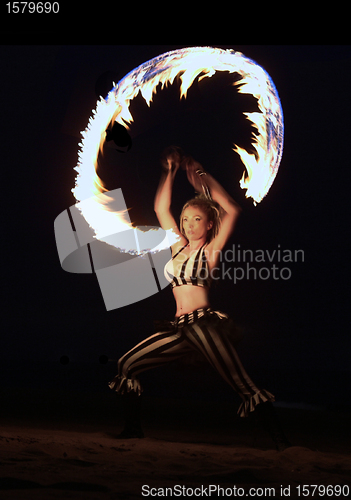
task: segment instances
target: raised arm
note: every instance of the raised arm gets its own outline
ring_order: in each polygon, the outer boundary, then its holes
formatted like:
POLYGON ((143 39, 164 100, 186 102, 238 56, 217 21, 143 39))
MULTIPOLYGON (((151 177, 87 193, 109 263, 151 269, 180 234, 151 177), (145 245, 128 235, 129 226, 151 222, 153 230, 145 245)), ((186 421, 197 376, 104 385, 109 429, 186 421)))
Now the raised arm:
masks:
POLYGON ((187 174, 189 181, 199 193, 203 192, 203 186, 208 189, 213 200, 217 202, 221 207, 224 213, 221 219, 221 226, 218 234, 211 242, 208 246, 208 250, 213 250, 215 256, 217 251, 222 249, 228 240, 234 229, 235 224, 241 211, 240 207, 218 182, 214 177, 207 172, 205 172, 201 164, 192 159, 187 164, 187 174))
POLYGON ((177 235, 178 233, 180 239, 178 243, 185 244, 186 240, 180 231, 171 211, 172 190, 175 176, 180 164, 179 158, 175 155, 170 154, 163 162, 163 171, 155 197, 154 204, 154 209, 161 227, 166 230, 171 228, 177 235))

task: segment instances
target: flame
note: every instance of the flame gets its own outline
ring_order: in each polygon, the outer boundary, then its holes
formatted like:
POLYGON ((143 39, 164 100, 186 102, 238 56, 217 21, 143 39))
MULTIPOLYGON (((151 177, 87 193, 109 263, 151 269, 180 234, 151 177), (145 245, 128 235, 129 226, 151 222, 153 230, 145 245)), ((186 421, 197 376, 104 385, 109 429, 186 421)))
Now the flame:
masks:
MULTIPOLYGON (((241 80, 235 83, 240 93, 253 95, 257 100, 259 112, 244 113, 257 130, 253 138, 253 145, 256 154, 250 154, 245 150, 235 145, 233 150, 238 153, 246 169, 240 182, 240 187, 246 190, 246 197, 251 197, 255 204, 260 202, 268 192, 278 171, 283 149, 283 115, 278 94, 271 79, 265 70, 256 63, 239 52, 208 47, 191 47, 168 52, 144 63, 129 73, 111 90, 106 98, 100 98, 85 130, 82 134, 78 163, 75 169, 78 173, 75 186, 72 191, 78 202, 86 201, 78 205, 84 217, 93 229, 98 239, 112 233, 132 228, 127 212, 115 212, 111 207, 111 201, 101 180, 96 173, 97 159, 106 137, 106 130, 111 122, 116 121, 126 127, 134 121, 129 108, 130 103, 140 92, 149 107, 159 84, 163 87, 174 82, 175 77, 179 74, 181 81, 180 98, 186 98, 187 92, 196 78, 210 77, 217 71, 226 71, 240 74, 241 80)), ((176 234, 169 230, 167 247, 177 241, 176 234)), ((136 253, 143 253, 143 249, 138 248, 136 253)))

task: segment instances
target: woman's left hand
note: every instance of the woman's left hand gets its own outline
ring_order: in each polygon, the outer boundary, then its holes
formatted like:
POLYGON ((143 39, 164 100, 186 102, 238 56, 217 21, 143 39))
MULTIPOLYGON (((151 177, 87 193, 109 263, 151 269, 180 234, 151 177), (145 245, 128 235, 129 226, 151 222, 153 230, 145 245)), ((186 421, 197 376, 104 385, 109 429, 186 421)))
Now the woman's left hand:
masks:
POLYGON ((198 162, 190 158, 187 162, 186 167, 187 177, 189 181, 197 192, 202 192, 203 188, 202 187, 205 182, 204 175, 200 175, 200 172, 204 172, 202 165, 198 162))

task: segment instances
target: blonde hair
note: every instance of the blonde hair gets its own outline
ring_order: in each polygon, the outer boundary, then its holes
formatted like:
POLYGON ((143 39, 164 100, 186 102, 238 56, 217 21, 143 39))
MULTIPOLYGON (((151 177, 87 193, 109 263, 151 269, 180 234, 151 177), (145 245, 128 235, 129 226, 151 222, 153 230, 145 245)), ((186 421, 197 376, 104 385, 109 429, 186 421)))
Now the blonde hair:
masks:
POLYGON ((221 208, 218 203, 208 198, 205 195, 201 194, 186 202, 182 210, 180 217, 180 231, 185 237, 185 233, 183 225, 183 216, 185 209, 191 206, 196 206, 200 208, 207 216, 208 220, 212 222, 212 228, 208 230, 207 235, 207 241, 208 243, 218 234, 221 222, 221 208))

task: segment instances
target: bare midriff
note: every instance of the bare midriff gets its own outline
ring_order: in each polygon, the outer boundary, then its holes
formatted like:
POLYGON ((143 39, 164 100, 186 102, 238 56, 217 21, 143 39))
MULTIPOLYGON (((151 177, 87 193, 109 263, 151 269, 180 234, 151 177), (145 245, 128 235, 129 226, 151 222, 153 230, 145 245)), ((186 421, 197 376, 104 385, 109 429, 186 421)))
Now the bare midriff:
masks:
POLYGON ((199 286, 187 285, 179 286, 173 288, 173 292, 176 302, 177 309, 175 316, 178 317, 184 314, 186 314, 201 308, 209 307, 208 288, 199 286))

